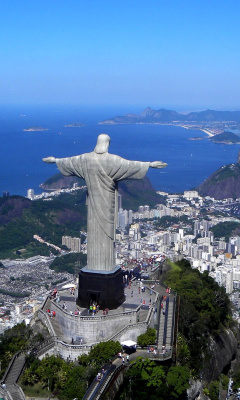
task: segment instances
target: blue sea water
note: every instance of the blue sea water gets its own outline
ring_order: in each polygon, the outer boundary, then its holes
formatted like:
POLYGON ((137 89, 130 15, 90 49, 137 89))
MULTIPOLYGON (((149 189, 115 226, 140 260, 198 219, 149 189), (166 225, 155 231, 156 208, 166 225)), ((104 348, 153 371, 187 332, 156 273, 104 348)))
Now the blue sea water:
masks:
POLYGON ((39 185, 51 176, 58 172, 56 165, 43 163, 42 158, 47 156, 66 157, 88 152, 94 149, 98 133, 107 133, 111 138, 110 152, 131 160, 151 161, 160 160, 168 163, 168 167, 160 170, 149 169, 148 176, 156 190, 161 190, 173 193, 182 192, 196 187, 221 166, 236 162, 240 145, 215 144, 209 140, 207 134, 198 130, 189 130, 176 126, 152 125, 98 125, 98 121, 128 112, 140 112, 141 110, 118 109, 111 107, 100 108, 77 106, 69 107, 51 106, 0 106, 0 138, 1 142, 0 159, 0 197, 4 191, 9 191, 11 195, 15 194, 26 195, 27 189, 32 188, 37 193, 41 193, 39 185), (24 132, 23 129, 33 126, 41 126, 49 130, 38 132, 24 132), (74 122, 81 122, 85 126, 78 128, 67 128, 63 126, 74 122), (191 137, 203 137, 203 140, 190 141, 191 137))

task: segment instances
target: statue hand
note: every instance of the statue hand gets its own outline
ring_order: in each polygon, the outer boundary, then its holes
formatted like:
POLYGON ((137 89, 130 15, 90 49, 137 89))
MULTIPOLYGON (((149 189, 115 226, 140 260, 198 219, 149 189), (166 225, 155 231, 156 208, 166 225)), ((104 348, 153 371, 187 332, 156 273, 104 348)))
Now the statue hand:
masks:
POLYGON ((43 158, 42 160, 47 163, 55 163, 57 159, 54 157, 46 157, 48 158, 43 158))
POLYGON ((168 164, 161 161, 153 161, 155 162, 150 162, 150 167, 153 168, 165 168, 168 164))

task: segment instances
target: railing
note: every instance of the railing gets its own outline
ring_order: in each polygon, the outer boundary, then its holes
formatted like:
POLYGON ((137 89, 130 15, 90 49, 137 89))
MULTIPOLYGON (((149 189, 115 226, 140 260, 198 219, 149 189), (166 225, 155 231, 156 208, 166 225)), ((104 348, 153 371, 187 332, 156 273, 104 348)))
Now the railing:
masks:
POLYGON ((4 397, 2 398, 5 400, 13 400, 12 396, 11 395, 8 391, 7 389, 2 389, 0 386, 0 395, 4 397))
POLYGON ((49 331, 50 335, 55 336, 55 332, 52 326, 52 325, 49 320, 48 317, 43 310, 39 309, 41 310, 38 310, 37 314, 39 319, 46 325, 49 331))
POLYGON ((22 351, 18 351, 20 352, 15 353, 12 358, 7 368, 7 370, 6 370, 2 379, 2 382, 5 383, 7 377, 16 359, 22 354, 24 353, 22 351))
MULTIPOLYGON (((57 309, 68 317, 72 319, 78 319, 84 321, 89 320, 94 321, 98 320, 98 321, 107 319, 105 318, 112 318, 110 319, 118 318, 125 315, 131 316, 136 314, 136 312, 138 312, 141 307, 141 305, 139 305, 137 309, 133 311, 116 312, 115 314, 100 315, 90 316, 84 316, 71 314, 62 309, 62 307, 57 304, 54 302, 53 301, 52 306, 57 309)), ((124 303, 123 302, 122 307, 124 307, 124 303)), ((43 310, 40 311, 44 312, 43 310)))
POLYGON ((105 387, 105 383, 110 379, 111 379, 113 373, 116 369, 116 367, 115 365, 111 365, 109 369, 105 372, 104 376, 95 389, 89 398, 89 400, 95 400, 99 398, 100 397, 101 389, 105 387))
POLYGON ((151 308, 148 313, 147 319, 145 321, 134 323, 136 324, 128 324, 128 325, 124 327, 119 331, 108 339, 111 340, 117 340, 118 337, 124 333, 124 331, 128 331, 130 328, 137 327, 142 325, 143 326, 148 326, 149 321, 151 318, 153 312, 153 308, 151 308))
POLYGON ((161 314, 161 302, 159 298, 159 302, 158 315, 158 320, 157 335, 157 347, 159 347, 159 340, 160 330, 161 314))
POLYGON ((108 389, 113 381, 116 375, 122 370, 126 368, 126 365, 121 364, 120 366, 116 367, 111 371, 111 367, 109 371, 110 374, 109 379, 104 380, 103 385, 100 386, 99 394, 92 398, 95 400, 101 399, 101 398, 108 390, 108 389))
MULTIPOLYGON (((11 370, 15 362, 19 356, 24 355, 24 352, 20 351, 16 353, 15 353, 11 360, 5 373, 2 380, 3 383, 6 383, 8 377, 11 373, 11 370)), ((10 386, 14 387, 20 397, 19 396, 19 400, 26 400, 26 398, 23 391, 21 387, 16 384, 18 383, 14 383, 10 386)), ((10 391, 6 388, 7 389, 0 389, 0 394, 2 394, 2 392, 4 396, 4 400, 13 400, 13 398, 10 391)), ((24 362, 16 377, 16 382, 17 382, 21 375, 25 367, 25 362, 24 362)))
POLYGON ((55 336, 50 339, 44 342, 38 349, 35 354, 38 358, 39 357, 44 354, 49 350, 55 346, 55 344, 57 344, 63 348, 72 349, 80 349, 89 351, 93 346, 99 343, 100 342, 92 343, 91 345, 81 344, 78 345, 74 344, 69 344, 63 341, 62 340, 62 339, 56 336, 55 336))
POLYGON ((18 400, 26 400, 25 394, 24 393, 21 387, 15 383, 13 385, 18 392, 18 396, 19 394, 20 396, 18 400))
POLYGON ((173 312, 172 323, 171 338, 171 346, 173 345, 174 335, 175 325, 175 321, 176 309, 175 311, 176 303, 176 297, 174 297, 173 302, 173 312))
POLYGON ((164 331, 163 340, 163 345, 166 345, 166 340, 168 325, 168 317, 169 301, 169 296, 166 300, 165 313, 164 331))

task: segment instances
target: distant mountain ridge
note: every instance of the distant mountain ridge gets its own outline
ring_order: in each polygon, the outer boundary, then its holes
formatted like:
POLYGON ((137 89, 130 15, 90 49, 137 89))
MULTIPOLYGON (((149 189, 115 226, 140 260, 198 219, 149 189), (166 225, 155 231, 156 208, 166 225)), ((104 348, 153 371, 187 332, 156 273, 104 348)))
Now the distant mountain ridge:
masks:
POLYGON ((191 112, 185 115, 172 110, 161 109, 157 110, 147 107, 142 113, 138 114, 127 114, 123 116, 118 116, 99 122, 99 124, 125 124, 148 123, 161 123, 182 122, 186 121, 191 122, 217 122, 221 121, 230 122, 240 122, 240 111, 222 111, 208 110, 197 112, 191 112))

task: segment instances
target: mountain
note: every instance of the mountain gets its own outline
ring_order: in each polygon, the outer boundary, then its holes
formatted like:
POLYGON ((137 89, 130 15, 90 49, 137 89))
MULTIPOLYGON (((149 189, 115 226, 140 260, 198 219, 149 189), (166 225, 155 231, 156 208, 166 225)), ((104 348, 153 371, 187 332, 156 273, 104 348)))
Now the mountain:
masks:
MULTIPOLYGON (((139 205, 143 205, 146 204, 152 207, 158 203, 162 202, 161 196, 158 195, 152 185, 148 177, 143 178, 145 179, 139 180, 133 180, 129 179, 119 182, 118 187, 119 192, 122 196, 122 202, 123 208, 127 209, 131 209, 134 211, 136 211, 139 205)), ((80 186, 87 185, 83 179, 75 177, 66 177, 60 173, 53 176, 41 184, 41 188, 45 190, 63 189, 68 188, 72 188, 74 183, 76 183, 80 186)))
MULTIPOLYGON (((38 254, 43 255, 49 255, 50 249, 45 245, 41 244, 32 238, 36 234, 46 241, 61 247, 62 236, 66 235, 75 237, 79 237, 79 231, 86 230, 87 219, 86 198, 86 194, 85 190, 78 190, 70 194, 63 194, 52 198, 51 202, 43 199, 32 201, 20 196, 14 196, 4 197, 0 199, 0 258, 11 258, 23 256, 25 258, 38 254)), ((119 183, 119 193, 122 194, 122 207, 136 211, 139 205, 148 205, 152 207, 159 203, 163 203, 163 197, 158 195, 152 186, 147 176, 141 180, 128 180, 119 183)), ((51 180, 55 188, 60 186, 64 187, 68 187, 69 177, 63 177, 60 173, 51 180)), ((84 184, 83 179, 80 184, 84 184)))
POLYGON ((215 135, 209 138, 209 140, 211 140, 216 143, 234 144, 240 143, 240 137, 234 133, 226 131, 223 132, 215 135))
POLYGON ((223 166, 215 172, 208 178, 197 188, 200 195, 203 196, 209 196, 219 200, 227 198, 240 198, 240 164, 236 163, 237 164, 232 164, 223 166))
POLYGON ((74 183, 76 183, 80 186, 82 186, 86 185, 84 180, 80 178, 74 176, 70 176, 66 177, 60 173, 54 175, 48 179, 43 183, 40 185, 41 189, 49 191, 64 189, 71 188, 73 187, 74 183))
POLYGON ((221 111, 209 110, 198 112, 192 112, 185 115, 172 110, 168 110, 164 109, 154 110, 149 107, 147 107, 142 113, 138 114, 127 114, 124 116, 118 116, 99 122, 99 124, 125 124, 148 123, 169 123, 178 121, 199 122, 217 122, 221 121, 230 122, 230 121, 239 122, 240 120, 240 111, 221 111))

